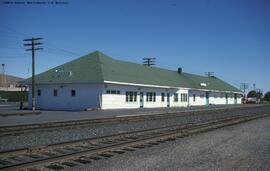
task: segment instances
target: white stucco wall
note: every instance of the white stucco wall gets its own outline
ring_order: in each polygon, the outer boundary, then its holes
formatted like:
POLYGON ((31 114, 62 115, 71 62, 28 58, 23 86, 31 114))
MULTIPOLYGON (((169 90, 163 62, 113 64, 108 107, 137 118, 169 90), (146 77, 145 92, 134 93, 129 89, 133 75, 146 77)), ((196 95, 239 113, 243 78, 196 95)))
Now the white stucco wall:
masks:
MULTIPOLYGON (((83 110, 86 108, 93 108, 110 109, 133 108, 140 108, 140 92, 144 93, 143 94, 143 108, 167 107, 168 103, 170 107, 184 107, 190 105, 190 106, 205 105, 206 103, 206 93, 205 91, 170 88, 166 88, 148 87, 127 85, 113 84, 105 83, 107 84, 66 84, 36 85, 36 108, 39 109, 62 110, 83 110), (137 102, 126 102, 126 91, 130 91, 137 92, 137 102), (156 101, 154 102, 146 101, 146 92, 156 92, 156 101), (121 94, 106 94, 107 90, 119 90, 121 94), (181 102, 181 93, 186 93, 188 98, 186 102, 181 102), (72 89, 76 90, 76 97, 71 96, 71 91, 72 89), (174 95, 176 92, 178 95, 178 102, 174 102, 174 95), (54 89, 58 89, 58 96, 53 96, 54 89), (161 100, 161 93, 165 93, 164 101, 161 100), (42 90, 41 91, 41 96, 37 96, 38 89, 42 90), (169 100, 169 104, 167 101, 167 92, 170 95, 169 100), (193 101, 193 94, 196 94, 195 101, 193 101)), ((219 92, 209 92, 209 104, 226 104, 226 94, 219 92)), ((234 94, 228 92, 228 104, 235 104, 234 98, 234 94)), ((29 88, 29 103, 31 107, 31 85, 29 88)), ((241 97, 239 94, 237 97, 237 104, 241 104, 241 97)))
POLYGON ((206 103, 206 95, 205 91, 190 90, 189 93, 189 105, 192 106, 205 105, 206 103), (193 95, 195 95, 195 101, 193 101, 193 95))
MULTIPOLYGON (((101 84, 52 84, 50 85, 38 85, 37 84, 35 93, 36 97, 36 108, 38 109, 61 110, 83 110, 86 108, 99 108, 100 104, 99 95, 101 94, 102 88, 101 84), (76 96, 71 96, 71 91, 72 89, 76 90, 76 96), (53 94, 54 89, 57 89, 59 95, 55 96, 53 94), (40 95, 39 97, 37 93, 38 89, 42 90, 41 91, 41 97, 40 95)), ((32 106, 31 97, 31 87, 29 87, 29 102, 30 106, 32 106)))
POLYGON ((232 93, 228 93, 228 104, 234 104, 234 94, 232 93))
POLYGON ((209 104, 226 104, 226 100, 225 93, 215 92, 209 92, 209 104))
POLYGON ((143 92, 143 107, 145 108, 166 107, 167 107, 167 93, 171 94, 170 95, 170 107, 183 106, 187 106, 188 102, 181 102, 181 93, 188 93, 188 91, 186 90, 158 88, 152 87, 132 86, 128 85, 106 84, 103 86, 102 103, 102 109, 126 108, 139 108, 140 106, 140 92, 143 92), (137 92, 137 101, 135 102, 126 102, 126 91, 130 91, 137 92), (156 101, 154 102, 146 101, 146 93, 149 92, 155 92, 156 94, 156 101), (119 90, 121 94, 106 94, 107 89, 108 90, 119 90), (178 93, 178 102, 174 102, 174 98, 173 95, 174 93, 178 93), (161 93, 165 93, 165 98, 164 102, 161 101, 161 93))
MULTIPOLYGON (((209 90, 209 104, 221 105, 222 104, 235 104, 234 94, 233 93, 219 92, 210 92, 209 90), (228 94, 228 103, 226 103, 226 94, 228 94)), ((189 92, 189 104, 190 106, 205 105, 206 103, 206 93, 205 91, 191 90, 189 92), (195 102, 193 101, 193 97, 194 93, 196 95, 195 102), (203 98, 199 97, 202 95, 205 97, 203 98)), ((239 93, 237 96, 237 104, 241 104, 241 96, 239 93)))
POLYGON ((241 104, 242 102, 242 97, 239 93, 237 96, 237 104, 241 104))
POLYGON ((176 92, 178 95, 178 102, 176 102, 174 101, 174 97, 172 93, 171 101, 172 103, 171 102, 171 107, 184 107, 188 106, 188 99, 189 101, 188 96, 189 96, 188 94, 188 90, 186 89, 180 89, 176 92), (181 99, 181 94, 187 94, 187 100, 186 102, 182 102, 181 99))

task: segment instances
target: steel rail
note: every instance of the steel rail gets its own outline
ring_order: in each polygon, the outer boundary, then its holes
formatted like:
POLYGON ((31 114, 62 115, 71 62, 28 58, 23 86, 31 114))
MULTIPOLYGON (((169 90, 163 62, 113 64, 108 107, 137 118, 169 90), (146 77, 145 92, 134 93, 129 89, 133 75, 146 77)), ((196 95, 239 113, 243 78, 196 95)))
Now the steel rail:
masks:
MULTIPOLYGON (((227 126, 255 119, 265 117, 270 115, 266 114, 262 114, 260 115, 242 115, 220 119, 217 119, 189 124, 184 126, 184 124, 178 126, 178 127, 174 126, 174 128, 170 129, 158 128, 160 132, 156 134, 151 134, 146 136, 141 136, 137 139, 131 139, 127 141, 110 144, 102 147, 98 147, 84 150, 80 151, 72 152, 54 157, 50 157, 43 159, 36 160, 24 163, 20 163, 0 168, 1 169, 10 170, 23 169, 36 166, 44 165, 50 163, 60 162, 65 160, 69 160, 87 155, 89 156, 106 152, 111 151, 117 149, 122 149, 128 147, 133 147, 137 145, 145 144, 162 140, 168 140, 172 138, 181 137, 196 133, 227 126)), ((60 146, 64 144, 57 144, 60 146)), ((112 136, 117 136, 116 134, 112 136)), ((151 130, 147 130, 148 132, 151 130)))

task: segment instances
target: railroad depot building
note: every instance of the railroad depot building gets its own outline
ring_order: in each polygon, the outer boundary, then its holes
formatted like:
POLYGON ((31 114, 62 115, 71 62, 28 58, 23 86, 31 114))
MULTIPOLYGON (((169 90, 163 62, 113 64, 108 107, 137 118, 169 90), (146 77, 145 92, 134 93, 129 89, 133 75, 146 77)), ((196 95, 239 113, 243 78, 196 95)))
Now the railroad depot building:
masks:
MULTIPOLYGON (((174 107, 216 104, 241 104, 242 92, 229 84, 215 77, 208 77, 191 74, 183 72, 181 68, 174 71, 155 67, 151 67, 129 62, 122 61, 114 59, 98 51, 89 54, 44 72, 36 76, 36 109, 66 110, 83 110, 87 108, 98 109, 138 108, 170 107, 174 107)), ((31 78, 23 81, 29 88, 29 103, 31 107, 31 78)))

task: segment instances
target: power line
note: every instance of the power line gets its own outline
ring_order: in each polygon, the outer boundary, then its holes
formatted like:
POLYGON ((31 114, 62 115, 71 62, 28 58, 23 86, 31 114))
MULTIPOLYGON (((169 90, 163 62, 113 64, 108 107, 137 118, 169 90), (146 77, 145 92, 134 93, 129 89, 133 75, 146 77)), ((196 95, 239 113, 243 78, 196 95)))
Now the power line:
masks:
POLYGON ((13 47, 0 47, 0 49, 12 49, 23 50, 23 48, 13 47))
POLYGON ((22 55, 0 55, 0 58, 17 58, 21 56, 24 56, 22 55))
POLYGON ((32 37, 32 36, 25 34, 14 29, 2 24, 0 24, 1 25, 4 27, 1 27, 9 31, 17 34, 18 35, 20 35, 24 37, 32 37))
POLYGON ((46 41, 46 43, 48 47, 48 48, 52 50, 53 49, 64 52, 69 54, 76 55, 77 56, 82 54, 76 53, 78 52, 73 52, 68 50, 62 49, 64 48, 59 48, 55 46, 50 43, 47 43, 46 41))
MULTIPOLYGON (((82 54, 75 52, 73 52, 69 50, 63 49, 65 48, 60 48, 46 41, 46 46, 47 46, 49 47, 45 49, 48 49, 49 48, 64 52, 67 54, 70 54, 78 56, 82 55, 82 54)), ((0 24, 0 26, 2 25, 4 29, 5 29, 11 32, 16 33, 16 34, 21 36, 25 38, 26 37, 33 37, 31 36, 26 34, 18 31, 10 27, 6 26, 2 24, 0 24)))
MULTIPOLYGON (((10 32, 6 32, 5 34, 0 34, 0 37, 3 39, 8 39, 6 38, 11 39, 20 39, 23 37, 16 35, 18 34, 13 34, 11 33, 10 35, 10 32)), ((2 32, 2 31, 1 30, 1 32, 2 32)))

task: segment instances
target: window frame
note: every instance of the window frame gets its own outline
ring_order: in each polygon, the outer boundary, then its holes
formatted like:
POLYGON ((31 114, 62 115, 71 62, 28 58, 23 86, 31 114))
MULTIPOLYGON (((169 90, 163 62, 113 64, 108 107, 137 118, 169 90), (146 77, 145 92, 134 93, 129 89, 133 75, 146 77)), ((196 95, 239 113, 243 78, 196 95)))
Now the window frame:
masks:
POLYGON ((126 102, 137 102, 137 92, 135 91, 126 91, 126 102))
POLYGON ((174 93, 174 102, 179 102, 179 100, 178 93, 174 93))
POLYGON ((114 94, 112 95, 120 94, 120 90, 106 90, 106 94, 114 94))
POLYGON ((156 102, 156 92, 146 92, 146 102, 156 102))
POLYGON ((181 93, 181 102, 187 102, 187 93, 181 93))

